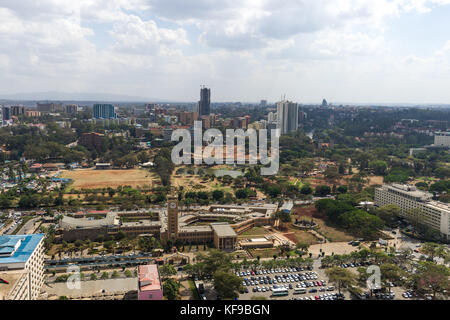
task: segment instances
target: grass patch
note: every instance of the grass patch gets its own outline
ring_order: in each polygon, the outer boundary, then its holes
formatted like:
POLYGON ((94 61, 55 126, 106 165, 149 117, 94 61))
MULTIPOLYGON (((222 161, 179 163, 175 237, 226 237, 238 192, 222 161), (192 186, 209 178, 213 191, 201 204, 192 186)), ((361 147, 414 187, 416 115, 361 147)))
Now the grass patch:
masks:
POLYGON ((192 296, 194 300, 200 300, 200 297, 197 291, 193 280, 189 279, 188 281, 189 287, 192 293, 192 296))
POLYGON ((245 232, 240 235, 239 236, 240 239, 243 239, 251 237, 260 236, 264 236, 268 234, 269 233, 265 228, 261 227, 255 227, 245 232))
POLYGON ((273 258, 274 255, 279 255, 279 249, 275 248, 268 248, 266 249, 249 249, 249 251, 253 257, 253 258, 257 258, 257 256, 258 256, 263 259, 264 258, 273 258))

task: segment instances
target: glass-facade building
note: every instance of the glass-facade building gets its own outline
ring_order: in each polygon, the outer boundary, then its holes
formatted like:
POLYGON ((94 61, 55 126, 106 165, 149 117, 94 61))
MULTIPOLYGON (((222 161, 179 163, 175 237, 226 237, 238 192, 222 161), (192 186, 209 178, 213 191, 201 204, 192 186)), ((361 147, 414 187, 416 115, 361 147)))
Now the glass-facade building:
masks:
POLYGON ((116 119, 115 107, 113 105, 109 104, 95 104, 93 108, 93 115, 94 119, 116 119))

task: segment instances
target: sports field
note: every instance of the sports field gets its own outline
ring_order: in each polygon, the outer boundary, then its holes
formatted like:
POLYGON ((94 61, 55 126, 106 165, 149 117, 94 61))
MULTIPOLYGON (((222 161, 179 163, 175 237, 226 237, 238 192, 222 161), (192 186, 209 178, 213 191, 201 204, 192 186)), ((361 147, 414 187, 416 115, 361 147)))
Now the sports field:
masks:
POLYGON ((74 181, 71 187, 75 189, 80 189, 87 188, 91 189, 98 188, 105 188, 110 187, 115 188, 119 186, 126 186, 137 187, 137 186, 144 187, 145 185, 152 187, 154 183, 159 183, 160 181, 159 177, 155 174, 147 170, 141 169, 117 170, 106 170, 84 169, 79 169, 71 171, 63 171, 60 176, 62 178, 70 178, 74 181))

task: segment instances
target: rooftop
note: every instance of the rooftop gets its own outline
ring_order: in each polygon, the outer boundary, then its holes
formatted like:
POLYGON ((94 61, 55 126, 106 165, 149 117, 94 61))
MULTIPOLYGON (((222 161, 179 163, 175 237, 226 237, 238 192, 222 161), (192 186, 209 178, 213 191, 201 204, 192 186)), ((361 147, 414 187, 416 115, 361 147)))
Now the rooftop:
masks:
POLYGON ((68 229, 81 228, 93 228, 97 227, 117 225, 119 220, 116 218, 116 214, 112 213, 107 215, 104 219, 100 219, 92 220, 81 218, 75 218, 64 216, 60 223, 60 227, 68 229))
POLYGON ((140 265, 138 270, 139 286, 139 291, 161 290, 161 286, 159 277, 159 273, 158 268, 156 264, 151 264, 147 265, 140 265))
POLYGON ((6 235, 0 236, 0 267, 5 264, 24 263, 27 261, 37 246, 44 237, 44 234, 34 234, 30 235, 6 235))
POLYGON ((388 187, 409 195, 416 198, 420 198, 424 200, 432 198, 432 194, 431 193, 420 190, 419 190, 414 186, 398 184, 393 184, 388 186, 388 187))
POLYGON ((208 225, 200 225, 196 226, 188 226, 182 227, 179 229, 179 233, 183 233, 198 232, 211 232, 211 227, 208 225))
POLYGON ((237 235, 233 228, 227 223, 225 222, 223 223, 211 223, 211 226, 215 233, 220 237, 236 237, 237 235))

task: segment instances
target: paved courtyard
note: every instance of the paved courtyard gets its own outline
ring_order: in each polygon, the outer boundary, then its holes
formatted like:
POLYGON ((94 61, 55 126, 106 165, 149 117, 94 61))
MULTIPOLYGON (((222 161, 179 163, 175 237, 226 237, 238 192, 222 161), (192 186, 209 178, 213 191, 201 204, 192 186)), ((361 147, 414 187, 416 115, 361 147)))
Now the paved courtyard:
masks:
POLYGON ((125 294, 131 291, 137 291, 137 278, 122 278, 118 279, 111 279, 90 281, 80 281, 80 289, 71 289, 66 282, 58 283, 44 284, 42 290, 45 291, 49 296, 85 297, 97 295, 100 296, 105 294, 125 294))

